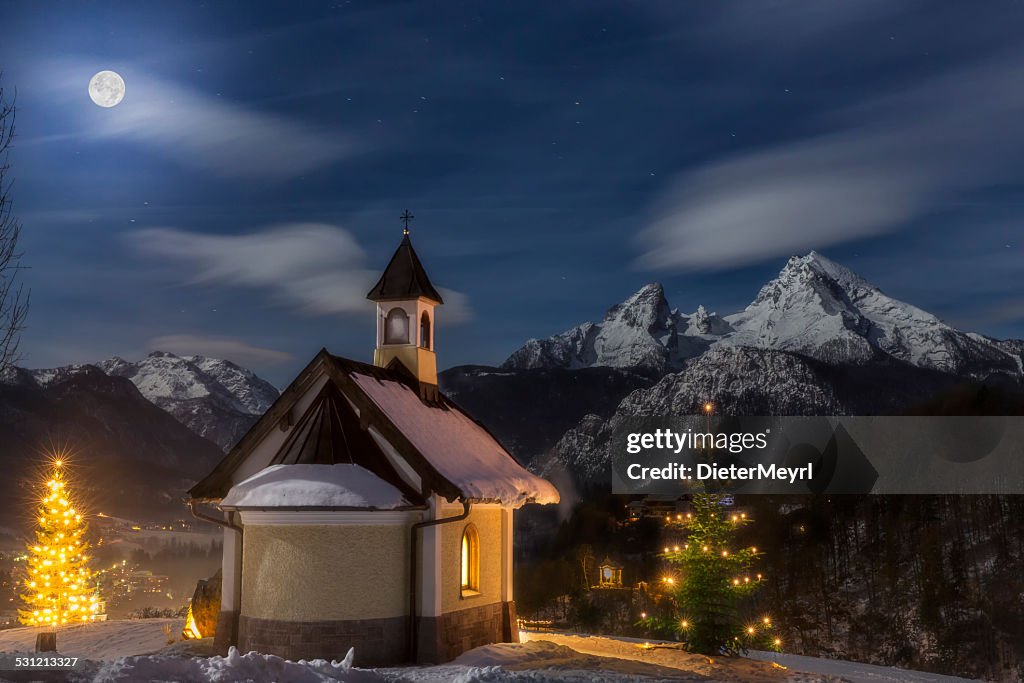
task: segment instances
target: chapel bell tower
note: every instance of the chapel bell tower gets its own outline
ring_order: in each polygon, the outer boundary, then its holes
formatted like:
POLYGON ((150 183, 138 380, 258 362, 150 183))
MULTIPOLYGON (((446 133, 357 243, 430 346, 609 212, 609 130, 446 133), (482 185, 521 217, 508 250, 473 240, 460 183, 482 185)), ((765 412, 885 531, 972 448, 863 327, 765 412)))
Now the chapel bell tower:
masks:
POLYGON ((374 365, 381 367, 391 367, 397 360, 418 379, 423 397, 437 396, 437 367, 434 346, 434 317, 435 307, 443 304, 443 300, 431 283, 411 243, 409 235, 409 223, 413 217, 406 209, 402 217, 405 226, 403 239, 380 278, 366 297, 376 303, 377 332, 374 365))

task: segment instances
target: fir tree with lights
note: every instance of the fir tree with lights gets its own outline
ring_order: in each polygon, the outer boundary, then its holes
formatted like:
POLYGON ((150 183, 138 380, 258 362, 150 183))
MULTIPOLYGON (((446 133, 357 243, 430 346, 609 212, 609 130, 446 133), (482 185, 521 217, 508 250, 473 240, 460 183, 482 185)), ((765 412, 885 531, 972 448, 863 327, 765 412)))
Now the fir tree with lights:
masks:
POLYGON ((778 649, 782 642, 774 633, 771 618, 765 615, 745 616, 742 609, 745 599, 758 590, 764 577, 760 574, 750 574, 758 553, 756 547, 734 548, 733 538, 739 528, 751 521, 745 513, 730 512, 724 505, 725 495, 700 492, 692 496, 690 513, 667 517, 666 523, 686 538, 680 544, 665 547, 662 555, 669 567, 659 584, 660 592, 666 599, 658 615, 645 616, 641 624, 659 633, 675 635, 689 651, 712 655, 741 653, 748 649, 778 649))
POLYGON ((27 545, 27 574, 22 583, 24 608, 19 611, 19 619, 24 625, 54 627, 73 622, 87 622, 96 619, 100 606, 93 573, 89 566, 88 545, 85 539, 86 525, 82 512, 76 506, 65 475, 65 469, 60 459, 55 459, 52 463, 49 475, 41 485, 34 540, 27 545))

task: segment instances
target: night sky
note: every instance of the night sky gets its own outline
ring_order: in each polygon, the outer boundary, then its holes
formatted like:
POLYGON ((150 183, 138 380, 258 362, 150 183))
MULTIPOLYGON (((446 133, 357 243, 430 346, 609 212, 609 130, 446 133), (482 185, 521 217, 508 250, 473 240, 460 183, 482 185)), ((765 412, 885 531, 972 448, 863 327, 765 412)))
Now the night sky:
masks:
POLYGON ((1024 336, 1022 229, 1024 203, 1024 2, 942 3, 910 0, 697 2, 446 2, 1 3, 1 82, 17 92, 18 136, 10 161, 33 305, 22 349, 31 368, 121 356, 135 359, 154 349, 229 357, 283 386, 322 345, 344 356, 370 360, 374 341, 373 315, 364 295, 401 238, 400 212, 411 209, 413 243, 448 304, 438 312, 439 366, 499 362, 527 338, 549 335, 601 314, 649 281, 662 281, 672 306, 732 312, 745 306, 791 254, 817 249, 894 294, 965 328, 999 337, 1024 336), (107 68, 124 75, 126 99, 110 110, 93 105, 86 91, 91 75, 107 68))

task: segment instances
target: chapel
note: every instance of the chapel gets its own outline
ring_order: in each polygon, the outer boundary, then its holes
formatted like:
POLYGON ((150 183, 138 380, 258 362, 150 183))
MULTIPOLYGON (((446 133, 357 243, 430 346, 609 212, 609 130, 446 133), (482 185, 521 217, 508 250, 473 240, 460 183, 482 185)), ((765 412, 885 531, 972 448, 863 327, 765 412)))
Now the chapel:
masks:
POLYGON ((557 504, 560 496, 552 484, 527 470, 481 425, 438 390, 435 314, 443 301, 414 250, 407 226, 402 241, 367 297, 376 305, 376 343, 371 364, 320 351, 214 470, 190 489, 188 502, 195 515, 224 527, 221 597, 215 640, 219 649, 254 650, 293 659, 341 659, 354 646, 356 666, 446 662, 469 649, 491 643, 518 641, 513 585, 514 512, 525 504, 557 504))

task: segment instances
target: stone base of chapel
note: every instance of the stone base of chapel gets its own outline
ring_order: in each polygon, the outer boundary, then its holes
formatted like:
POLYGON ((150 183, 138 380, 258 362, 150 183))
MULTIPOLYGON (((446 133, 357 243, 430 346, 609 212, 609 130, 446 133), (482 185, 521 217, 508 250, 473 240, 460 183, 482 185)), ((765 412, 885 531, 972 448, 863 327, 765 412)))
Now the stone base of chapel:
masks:
MULTIPOLYGON (((354 665, 361 667, 389 666, 409 663, 408 634, 409 620, 406 616, 375 619, 297 622, 254 618, 231 612, 220 612, 216 641, 218 651, 226 651, 229 644, 236 643, 241 652, 255 651, 279 656, 290 660, 315 659, 341 660, 351 647, 355 648, 354 665)), ((417 621, 417 663, 445 663, 473 648, 499 642, 520 642, 514 602, 498 602, 448 613, 437 617, 419 617, 417 621)))
POLYGON ((305 622, 294 622, 254 618, 243 615, 239 621, 239 651, 244 652, 254 650, 267 654, 272 654, 291 660, 323 658, 330 660, 342 660, 350 648, 355 647, 354 664, 359 667, 370 667, 400 664, 408 661, 408 618, 404 616, 388 618, 305 622))
POLYGON ((464 652, 483 645, 502 642, 519 642, 519 636, 514 602, 499 602, 447 613, 437 617, 419 617, 417 631, 417 663, 444 663, 454 659, 464 652))
POLYGON ((238 643, 238 635, 239 615, 237 611, 221 611, 218 613, 214 641, 214 650, 217 654, 224 655, 228 653, 229 647, 238 643))

